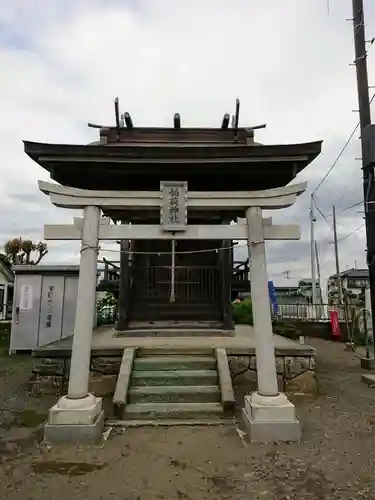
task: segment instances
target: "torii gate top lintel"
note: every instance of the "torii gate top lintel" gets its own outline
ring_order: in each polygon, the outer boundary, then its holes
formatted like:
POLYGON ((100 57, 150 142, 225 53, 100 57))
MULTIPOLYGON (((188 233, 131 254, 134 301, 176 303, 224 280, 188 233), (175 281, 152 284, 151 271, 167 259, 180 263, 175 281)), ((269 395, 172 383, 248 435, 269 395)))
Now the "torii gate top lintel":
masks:
MULTIPOLYGON (((39 189, 44 193, 50 196, 51 201, 54 205, 65 208, 82 208, 86 206, 98 206, 103 208, 135 210, 142 209, 155 209, 161 206, 160 191, 112 191, 86 190, 68 187, 43 181, 38 181, 39 189)), ((265 209, 276 209, 289 207, 295 203, 297 196, 301 195, 306 189, 308 183, 304 182, 299 184, 292 184, 284 187, 258 191, 201 191, 189 191, 188 196, 188 209, 213 209, 223 210, 244 209, 248 207, 255 206, 265 209)))

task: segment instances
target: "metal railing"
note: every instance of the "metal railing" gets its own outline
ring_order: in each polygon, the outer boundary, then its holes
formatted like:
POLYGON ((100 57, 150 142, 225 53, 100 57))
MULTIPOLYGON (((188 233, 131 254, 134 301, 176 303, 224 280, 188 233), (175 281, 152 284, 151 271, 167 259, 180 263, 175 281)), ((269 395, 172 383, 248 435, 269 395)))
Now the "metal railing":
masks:
POLYGON ((108 261, 107 259, 103 259, 103 261, 104 267, 100 268, 99 269, 99 280, 110 281, 119 281, 120 271, 120 262, 118 261, 108 261))
POLYGON ((347 313, 345 310, 344 306, 323 304, 324 305, 300 304, 280 304, 278 307, 278 311, 277 316, 283 319, 295 319, 309 321, 322 321, 330 319, 330 311, 337 311, 338 315, 340 321, 346 321, 346 317, 350 321, 352 316, 352 312, 362 308, 358 306, 347 306, 347 313))
POLYGON ((249 264, 248 260, 244 261, 234 261, 233 264, 232 277, 233 275, 232 281, 249 281, 249 264))
POLYGON ((12 316, 12 304, 0 304, 0 320, 2 321, 7 320, 11 320, 12 316))
MULTIPOLYGON (((119 281, 120 271, 120 261, 110 261, 104 258, 102 262, 105 265, 99 269, 99 281, 103 280, 106 281, 119 281)), ((232 279, 232 283, 243 283, 249 281, 249 265, 248 260, 244 261, 233 261, 232 279)))

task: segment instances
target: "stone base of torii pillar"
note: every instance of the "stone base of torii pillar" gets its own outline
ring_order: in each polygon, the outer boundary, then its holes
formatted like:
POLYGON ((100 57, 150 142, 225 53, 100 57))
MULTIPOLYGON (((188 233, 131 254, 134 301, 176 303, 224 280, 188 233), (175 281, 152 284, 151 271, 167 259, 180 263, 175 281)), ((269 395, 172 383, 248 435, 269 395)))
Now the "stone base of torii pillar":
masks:
POLYGON ((263 396, 257 392, 245 397, 245 406, 242 412, 242 420, 248 433, 251 442, 267 443, 268 442, 291 442, 300 441, 301 437, 301 429, 299 420, 296 418, 295 407, 287 398, 283 393, 270 397, 263 396))
POLYGON ((102 399, 96 397, 92 394, 87 394, 84 398, 78 399, 72 399, 67 396, 62 397, 49 411, 49 417, 44 429, 44 438, 46 442, 53 443, 87 443, 92 444, 100 441, 102 437, 105 416, 102 407, 102 399))
POLYGON ((249 234, 248 244, 249 248, 249 255, 253 317, 256 345, 256 356, 258 387, 258 391, 245 397, 245 406, 242 413, 244 423, 248 431, 251 442, 299 441, 301 437, 300 424, 296 417, 295 408, 285 395, 278 392, 277 376, 270 306, 269 302, 268 279, 264 238, 262 211, 260 207, 249 207, 246 212, 249 234))

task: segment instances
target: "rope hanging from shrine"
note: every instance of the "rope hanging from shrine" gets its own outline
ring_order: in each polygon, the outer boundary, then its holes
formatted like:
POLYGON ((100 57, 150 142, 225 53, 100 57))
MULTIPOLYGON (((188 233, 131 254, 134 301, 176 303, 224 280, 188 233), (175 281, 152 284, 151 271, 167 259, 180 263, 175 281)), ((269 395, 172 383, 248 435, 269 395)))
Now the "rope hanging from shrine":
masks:
POLYGON ((170 303, 174 303, 176 299, 175 289, 176 271, 176 251, 175 253, 176 247, 176 240, 172 239, 174 240, 171 240, 172 249, 171 258, 171 283, 170 300, 169 298, 170 303))

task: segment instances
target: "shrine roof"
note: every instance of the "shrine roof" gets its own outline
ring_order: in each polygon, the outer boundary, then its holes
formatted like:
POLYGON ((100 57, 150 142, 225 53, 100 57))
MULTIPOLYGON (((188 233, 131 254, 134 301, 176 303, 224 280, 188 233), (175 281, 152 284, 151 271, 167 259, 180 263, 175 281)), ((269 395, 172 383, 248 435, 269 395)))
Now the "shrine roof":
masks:
POLYGON ((46 170, 50 172, 51 178, 63 185, 88 189, 126 190, 133 189, 151 190, 158 189, 161 180, 182 180, 188 182, 190 190, 257 190, 285 186, 302 170, 318 156, 321 150, 322 141, 299 144, 271 145, 261 145, 253 141, 253 129, 238 129, 235 139, 233 129, 167 129, 141 128, 125 129, 108 128, 100 130, 101 140, 96 143, 87 145, 74 145, 39 143, 24 141, 25 153, 46 170))

